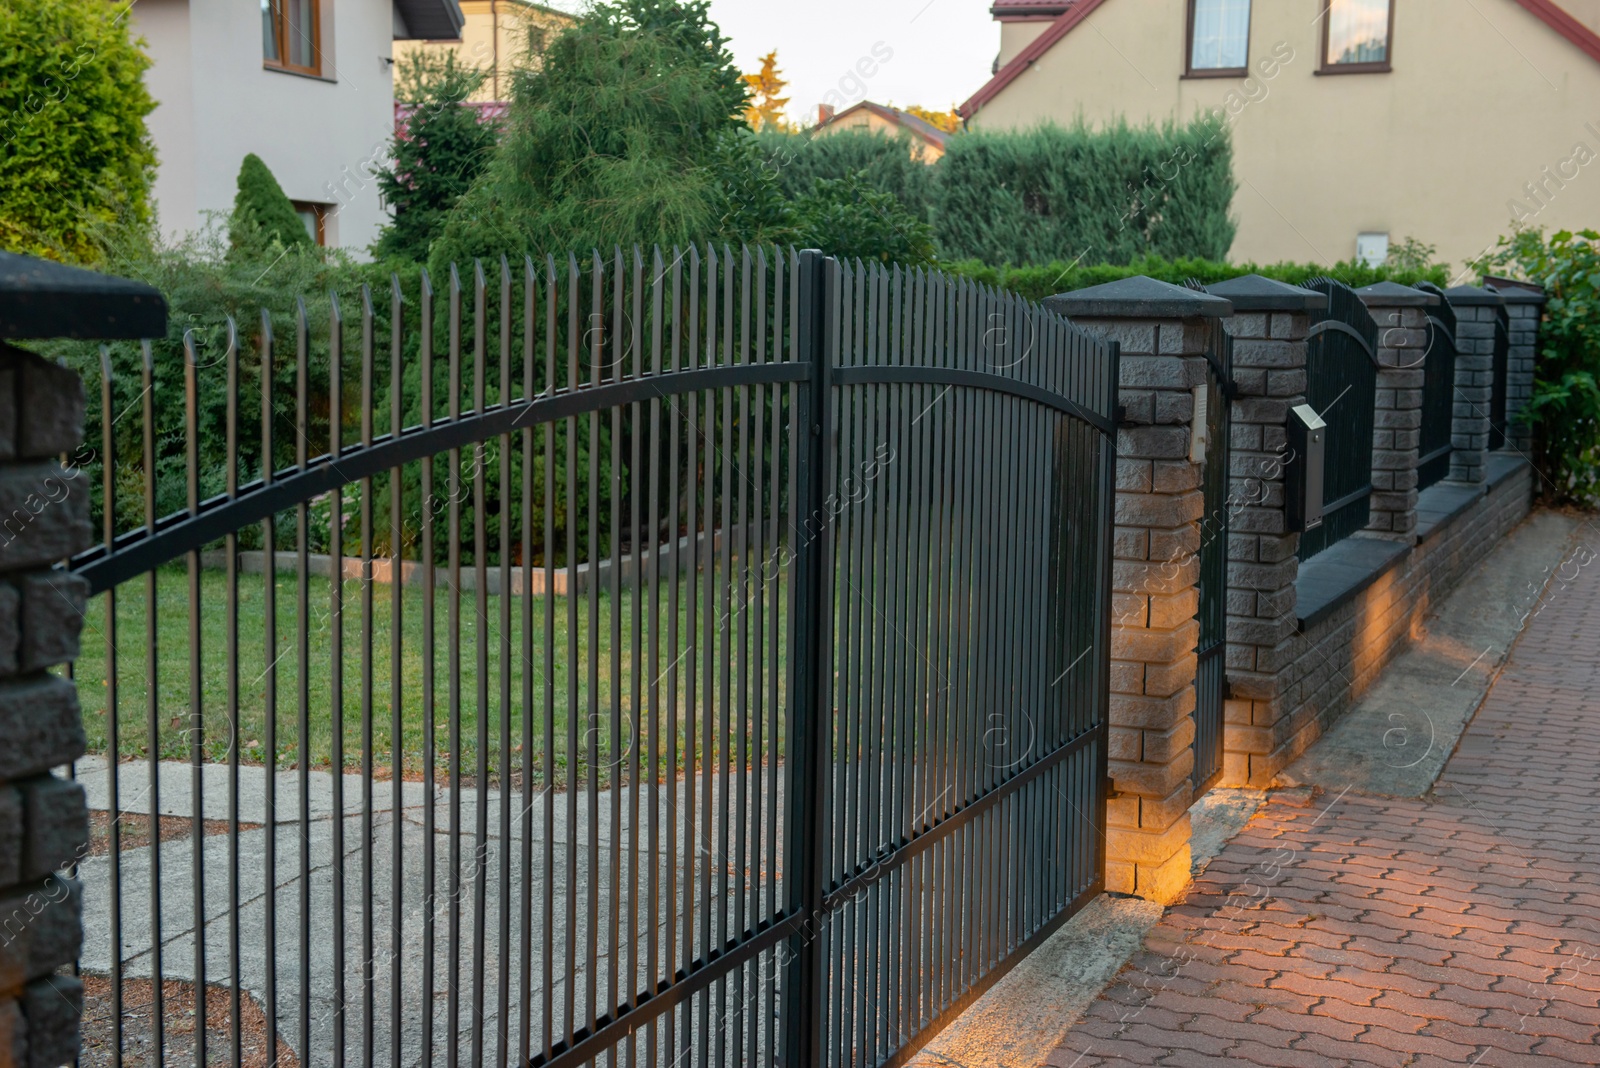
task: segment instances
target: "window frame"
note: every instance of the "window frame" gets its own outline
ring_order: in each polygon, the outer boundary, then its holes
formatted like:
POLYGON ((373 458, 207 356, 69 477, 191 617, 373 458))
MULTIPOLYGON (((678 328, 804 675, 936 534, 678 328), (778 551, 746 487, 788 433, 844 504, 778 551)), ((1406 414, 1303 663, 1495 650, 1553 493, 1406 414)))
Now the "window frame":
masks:
POLYGON ((311 48, 314 63, 308 66, 290 62, 288 43, 289 25, 288 4, 295 0, 271 0, 277 6, 277 17, 273 20, 275 38, 279 59, 271 59, 265 55, 264 46, 262 62, 263 68, 319 78, 324 77, 321 68, 323 55, 322 36, 323 0, 310 0, 311 48))
POLYGON ((1246 25, 1246 39, 1245 62, 1240 67, 1224 68, 1193 68, 1193 55, 1196 8, 1198 0, 1187 0, 1186 9, 1186 31, 1184 37, 1184 79, 1213 78, 1231 78, 1248 77, 1250 69, 1249 64, 1250 39, 1253 26, 1254 0, 1250 2, 1246 25))
POLYGON ((1322 24, 1319 63, 1315 73, 1319 75, 1334 75, 1380 73, 1392 72, 1395 12, 1397 0, 1387 0, 1388 7, 1385 58, 1382 62, 1344 63, 1330 63, 1328 55, 1331 26, 1331 10, 1335 0, 1322 0, 1322 24))
POLYGON ((327 247, 327 237, 326 228, 327 216, 331 205, 319 202, 291 200, 291 205, 298 216, 303 212, 310 212, 314 219, 314 231, 313 236, 315 243, 318 247, 327 247))

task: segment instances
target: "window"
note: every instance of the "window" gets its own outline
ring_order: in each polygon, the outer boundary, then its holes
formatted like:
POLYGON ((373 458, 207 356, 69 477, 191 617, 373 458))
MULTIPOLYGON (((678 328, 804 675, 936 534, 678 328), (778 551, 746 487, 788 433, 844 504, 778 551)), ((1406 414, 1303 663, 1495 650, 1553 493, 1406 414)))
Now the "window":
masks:
POLYGON ((329 205, 313 202, 291 201, 292 206, 316 244, 320 246, 326 246, 326 222, 329 205))
POLYGON ((320 0, 260 0, 263 30, 264 66, 316 75, 320 75, 320 0))
POLYGON ((1247 74, 1251 0, 1189 0, 1189 49, 1186 73, 1191 76, 1242 76, 1247 74))
POLYGON ((1391 42, 1393 26, 1393 0, 1327 0, 1323 15, 1323 59, 1320 73, 1358 73, 1390 70, 1391 42))

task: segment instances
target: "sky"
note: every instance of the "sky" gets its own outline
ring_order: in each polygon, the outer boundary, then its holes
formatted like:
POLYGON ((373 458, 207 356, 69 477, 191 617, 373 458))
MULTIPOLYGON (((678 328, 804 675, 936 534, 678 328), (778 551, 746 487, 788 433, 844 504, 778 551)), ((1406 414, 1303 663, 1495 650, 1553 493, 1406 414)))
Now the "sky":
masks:
MULTIPOLYGON (((914 104, 940 111, 962 102, 986 82, 999 46, 999 28, 989 13, 989 0, 739 0, 711 0, 711 14, 731 41, 729 46, 742 71, 756 71, 762 55, 776 47, 779 69, 789 82, 790 121, 814 123, 819 102, 845 107, 864 98, 900 106, 914 104)), ((582 7, 580 0, 544 0, 548 5, 574 11, 582 7)))

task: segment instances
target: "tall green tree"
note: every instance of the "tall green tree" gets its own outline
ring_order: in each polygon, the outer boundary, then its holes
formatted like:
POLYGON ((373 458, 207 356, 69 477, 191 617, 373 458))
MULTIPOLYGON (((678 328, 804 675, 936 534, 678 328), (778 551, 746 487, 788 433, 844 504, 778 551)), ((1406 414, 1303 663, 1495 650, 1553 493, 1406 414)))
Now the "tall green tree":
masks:
POLYGON ((99 258, 97 232, 117 221, 146 222, 150 216, 149 196, 156 160, 144 119, 156 107, 142 80, 150 61, 127 27, 132 0, 25 0, 0 4, 0 247, 60 260, 93 262, 99 258))
POLYGON ((246 246, 255 247, 275 241, 283 245, 311 245, 315 243, 287 196, 265 163, 251 152, 244 157, 238 176, 233 212, 229 223, 230 243, 236 249, 246 246))
POLYGON ((648 244, 680 245, 709 240, 769 240, 788 234, 776 184, 749 171, 761 165, 756 153, 739 148, 734 139, 751 137, 742 122, 747 90, 719 29, 709 18, 707 0, 608 0, 593 7, 577 24, 551 41, 539 68, 515 73, 504 136, 489 165, 452 212, 429 257, 436 268, 477 257, 648 244))
POLYGON ((451 50, 438 57, 416 52, 402 60, 397 73, 396 100, 410 111, 391 141, 391 168, 379 174, 377 183, 384 200, 394 209, 394 221, 383 230, 372 251, 379 257, 396 256, 414 262, 425 262, 432 242, 441 233, 449 213, 487 165, 498 138, 498 126, 483 120, 478 109, 464 103, 485 82, 485 72, 460 65, 451 50))

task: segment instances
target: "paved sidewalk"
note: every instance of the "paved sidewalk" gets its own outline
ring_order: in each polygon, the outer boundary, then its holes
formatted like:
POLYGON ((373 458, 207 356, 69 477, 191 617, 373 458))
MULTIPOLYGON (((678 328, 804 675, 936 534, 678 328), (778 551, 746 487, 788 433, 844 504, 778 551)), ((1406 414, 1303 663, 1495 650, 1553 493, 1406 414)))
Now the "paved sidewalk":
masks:
POLYGON ((1049 1060, 1054 1065, 1263 1065, 1498 1066, 1600 1064, 1600 568, 1588 533, 1551 587, 1431 793, 1419 800, 1366 796, 1353 791, 1279 791, 1209 867, 1049 1060))

